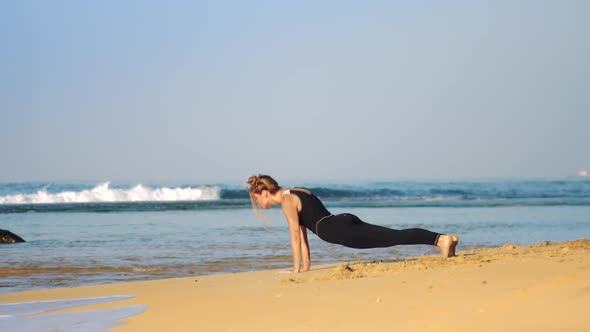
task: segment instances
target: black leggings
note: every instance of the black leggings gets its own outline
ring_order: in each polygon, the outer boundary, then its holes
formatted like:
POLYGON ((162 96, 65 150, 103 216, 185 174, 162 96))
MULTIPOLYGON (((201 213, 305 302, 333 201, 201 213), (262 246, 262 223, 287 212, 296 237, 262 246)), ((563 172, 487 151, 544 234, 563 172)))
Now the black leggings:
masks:
POLYGON ((323 240, 328 242, 342 245, 353 248, 362 249, 388 247, 398 245, 414 245, 418 244, 431 245, 435 245, 440 234, 419 228, 415 228, 400 230, 393 229, 363 222, 361 219, 354 215, 345 213, 325 218, 317 224, 317 235, 323 240))

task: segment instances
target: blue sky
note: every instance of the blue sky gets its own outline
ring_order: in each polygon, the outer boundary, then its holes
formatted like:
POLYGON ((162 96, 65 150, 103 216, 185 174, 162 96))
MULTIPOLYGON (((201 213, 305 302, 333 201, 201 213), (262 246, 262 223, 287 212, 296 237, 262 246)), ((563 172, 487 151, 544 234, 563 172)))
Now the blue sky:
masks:
POLYGON ((300 1, 294 2, 260 1, 16 1, 0 3, 0 142, 0 181, 65 181, 72 180, 238 182, 259 171, 285 180, 463 179, 468 178, 565 177, 590 167, 590 98, 587 90, 590 85, 590 3, 586 1, 300 1))

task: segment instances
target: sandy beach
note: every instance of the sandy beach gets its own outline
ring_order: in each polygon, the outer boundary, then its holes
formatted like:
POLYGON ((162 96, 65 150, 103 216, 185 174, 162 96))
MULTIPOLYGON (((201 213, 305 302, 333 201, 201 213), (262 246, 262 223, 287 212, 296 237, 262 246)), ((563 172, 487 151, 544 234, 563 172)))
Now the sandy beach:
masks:
POLYGON ((112 331, 393 331, 590 331, 590 323, 587 318, 590 308, 590 239, 556 243, 541 243, 528 246, 505 245, 495 248, 485 248, 458 252, 458 256, 448 259, 432 256, 388 262, 355 262, 315 267, 310 272, 298 274, 278 274, 276 270, 80 287, 0 294, 0 303, 89 298, 125 295, 133 297, 105 303, 76 306, 72 308, 38 314, 43 315, 143 306, 145 310, 122 321, 112 331))

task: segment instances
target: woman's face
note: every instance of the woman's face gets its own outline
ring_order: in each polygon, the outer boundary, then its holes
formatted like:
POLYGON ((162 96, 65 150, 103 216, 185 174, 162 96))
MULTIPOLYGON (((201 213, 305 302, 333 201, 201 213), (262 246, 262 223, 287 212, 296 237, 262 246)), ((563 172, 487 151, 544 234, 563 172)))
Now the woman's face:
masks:
POLYGON ((253 193, 252 196, 253 196, 256 203, 262 208, 268 208, 270 205, 269 193, 267 191, 263 190, 260 194, 253 193))

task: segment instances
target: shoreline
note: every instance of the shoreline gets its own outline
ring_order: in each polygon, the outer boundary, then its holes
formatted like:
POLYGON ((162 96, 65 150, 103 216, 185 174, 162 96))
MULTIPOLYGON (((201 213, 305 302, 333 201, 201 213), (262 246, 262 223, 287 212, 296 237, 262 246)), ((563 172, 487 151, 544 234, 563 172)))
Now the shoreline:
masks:
POLYGON ((124 325, 113 326, 113 331, 157 331, 161 330, 188 331, 200 330, 209 331, 386 331, 395 329, 406 331, 553 331, 557 330, 580 331, 590 330, 586 317, 590 302, 590 239, 560 242, 546 242, 525 246, 506 244, 499 247, 458 251, 458 256, 448 259, 436 256, 424 256, 396 261, 375 263, 351 262, 313 267, 311 271, 299 274, 278 274, 273 270, 129 282, 124 283, 37 290, 0 294, 0 304, 35 301, 107 297, 128 295, 133 297, 114 302, 85 305, 46 313, 72 313, 90 310, 112 310, 145 305, 145 311, 124 319, 124 325))

